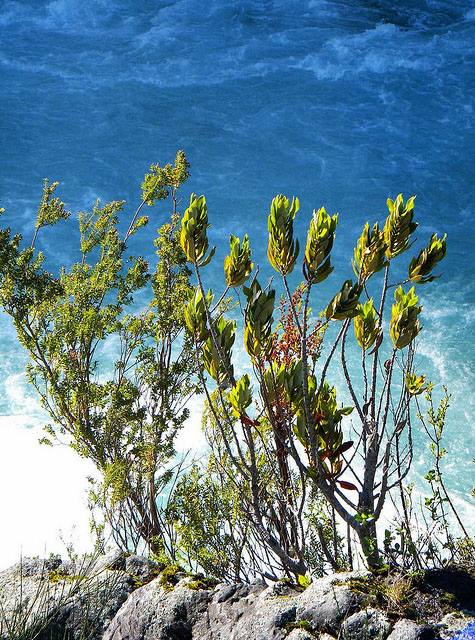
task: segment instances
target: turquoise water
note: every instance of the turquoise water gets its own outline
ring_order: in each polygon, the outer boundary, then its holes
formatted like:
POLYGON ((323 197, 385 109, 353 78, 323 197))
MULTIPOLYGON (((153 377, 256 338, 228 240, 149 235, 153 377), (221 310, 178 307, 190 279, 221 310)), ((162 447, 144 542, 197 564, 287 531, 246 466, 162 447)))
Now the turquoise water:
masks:
MULTIPOLYGON (((207 193, 214 242, 220 244, 214 266, 209 271, 210 284, 219 288, 221 263, 228 234, 250 232, 256 263, 265 262, 265 218, 270 198, 278 192, 301 196, 298 232, 303 235, 312 208, 322 206, 341 215, 335 254, 336 271, 312 303, 320 309, 345 277, 352 277, 348 256, 363 222, 384 219, 386 196, 417 193, 417 214, 420 221, 418 248, 431 232, 448 232, 449 251, 438 284, 421 289, 426 331, 419 344, 418 368, 453 394, 447 429, 447 447, 452 454, 446 468, 450 485, 462 500, 473 480, 475 380, 474 369, 475 304, 473 131, 475 16, 475 1, 294 0, 256 1, 195 0, 142 2, 105 0, 1 1, 0 26, 1 147, 0 202, 7 210, 3 221, 30 238, 35 209, 44 176, 62 181, 61 194, 72 211, 89 207, 95 198, 128 200, 130 213, 139 200, 139 183, 149 163, 170 161, 178 147, 186 149, 193 168, 188 190, 207 193)), ((4 318, 0 319, 0 412, 6 416, 22 414, 25 426, 41 415, 21 375, 26 360, 16 345, 10 325, 4 318)), ((66 224, 58 229, 54 238, 40 237, 39 247, 49 251, 55 264, 72 256, 71 234, 66 224)), ((419 436, 415 471, 420 475, 426 466, 426 450, 419 436)), ((139 241, 139 249, 152 254, 145 233, 139 241)), ((156 227, 164 214, 158 208, 152 215, 156 227)))

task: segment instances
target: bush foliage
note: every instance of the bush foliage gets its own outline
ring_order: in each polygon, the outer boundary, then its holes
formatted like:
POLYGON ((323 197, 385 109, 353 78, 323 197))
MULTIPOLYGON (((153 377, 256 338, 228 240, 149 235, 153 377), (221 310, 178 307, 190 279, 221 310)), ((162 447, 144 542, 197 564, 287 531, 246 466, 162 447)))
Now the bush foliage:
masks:
POLYGON ((422 329, 418 288, 435 281, 437 266, 446 253, 446 236, 432 235, 426 247, 408 261, 405 281, 394 280, 394 261, 402 261, 412 245, 416 227, 414 197, 387 199, 388 214, 383 222, 366 223, 356 242, 351 262, 355 277, 345 279, 324 308, 313 314, 310 304, 321 284, 333 273, 332 254, 339 218, 322 207, 311 214, 305 241, 300 245, 293 226, 301 204, 281 194, 272 199, 267 220, 269 265, 277 274, 276 283, 262 284, 253 263, 249 237, 230 236, 229 252, 224 261, 222 294, 218 297, 205 286, 206 267, 214 258, 215 248, 209 246, 206 196, 192 194, 183 216, 178 213, 179 193, 189 176, 189 163, 181 150, 171 165, 152 164, 142 183, 142 199, 122 234, 126 202, 95 203, 89 213, 79 213, 76 230, 78 259, 52 273, 46 268, 47 257, 35 248, 43 230, 71 217, 56 191, 59 183, 46 180, 30 245, 6 228, 0 229, 0 304, 12 320, 20 342, 29 355, 28 376, 52 422, 46 428, 45 444, 66 438, 75 451, 93 461, 99 474, 91 483, 92 523, 101 542, 109 530, 120 547, 134 550, 143 545, 158 558, 186 565, 220 579, 248 579, 259 574, 273 580, 285 575, 305 584, 307 575, 353 566, 362 557, 367 565, 377 570, 386 563, 415 568, 457 559, 474 545, 443 483, 441 442, 449 396, 435 407, 431 384, 414 367, 417 337, 422 329), (188 416, 187 401, 197 393, 204 397, 203 425, 209 446, 207 461, 194 461, 189 468, 176 456, 175 441, 188 416), (417 420, 425 429, 434 463, 427 475, 430 492, 420 526, 414 511, 411 484, 407 484, 413 459, 413 432, 417 420), (169 210, 155 237, 156 265, 129 253, 135 237, 150 221, 143 208, 158 205, 169 210), (237 339, 244 345, 250 373, 239 375, 233 354, 237 339), (382 531, 379 523, 389 499, 397 511, 395 526, 382 531), (349 367, 347 342, 353 339, 361 354, 358 374, 354 361, 349 367), (332 372, 338 357, 345 384, 337 389, 332 372), (302 281, 291 290, 289 276, 300 266, 302 281), (241 324, 228 317, 231 306, 242 310, 241 324), (447 523, 452 512, 462 535, 454 534, 447 523), (329 326, 336 325, 336 337, 329 339, 329 326))

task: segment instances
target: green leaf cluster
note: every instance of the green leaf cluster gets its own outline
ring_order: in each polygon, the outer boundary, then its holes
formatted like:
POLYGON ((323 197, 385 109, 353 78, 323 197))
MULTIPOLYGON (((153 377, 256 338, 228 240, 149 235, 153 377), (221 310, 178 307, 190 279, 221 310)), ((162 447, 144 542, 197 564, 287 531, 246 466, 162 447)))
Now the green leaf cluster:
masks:
MULTIPOLYGON (((343 443, 343 433, 341 425, 343 416, 349 415, 354 407, 339 407, 337 401, 336 388, 332 386, 325 380, 322 385, 318 386, 315 376, 308 376, 308 402, 312 423, 311 428, 315 430, 317 436, 319 455, 327 474, 329 478, 336 478, 340 474, 343 464, 341 456, 353 443, 343 443)), ((308 430, 305 414, 303 397, 300 397, 295 407, 296 411, 295 433, 304 446, 308 446, 311 439, 311 435, 308 430)))
POLYGON ((357 314, 353 319, 355 337, 360 347, 365 351, 370 348, 381 334, 381 329, 379 319, 372 298, 363 303, 359 303, 357 309, 357 314))
POLYGON ((202 347, 203 361, 204 367, 212 378, 220 385, 224 384, 228 385, 233 377, 232 352, 232 348, 235 338, 236 323, 221 316, 214 324, 214 332, 217 342, 217 348, 210 333, 202 347))
POLYGON ((113 201, 101 207, 99 201, 96 201, 91 212, 80 212, 78 216, 80 237, 80 245, 81 253, 85 256, 98 247, 106 247, 114 243, 119 244, 119 236, 117 230, 119 215, 123 210, 126 201, 113 201))
POLYGON ((411 196, 405 203, 400 193, 394 201, 390 198, 386 199, 389 213, 384 226, 384 239, 387 245, 386 252, 387 259, 392 259, 406 250, 409 246, 411 235, 418 226, 414 219, 414 206, 415 196, 411 196))
POLYGON ((307 235, 307 239, 305 251, 305 255, 303 267, 304 275, 307 281, 316 284, 325 280, 333 270, 331 263, 330 255, 333 245, 338 218, 338 213, 331 216, 326 212, 325 208, 321 207, 318 211, 314 210, 307 235))
POLYGON ((215 460, 212 455, 206 467, 196 464, 181 476, 173 493, 167 515, 172 522, 179 540, 180 554, 187 563, 197 564, 207 577, 214 577, 221 581, 225 579, 232 581, 241 579, 241 567, 245 562, 246 535, 247 531, 246 524, 242 522, 242 501, 244 497, 232 476, 228 477, 224 471, 221 475, 217 469, 224 468, 229 472, 229 465, 225 459, 215 460))
POLYGON ((189 301, 185 308, 184 313, 185 320, 188 331, 195 340, 200 343, 206 340, 210 334, 207 324, 207 317, 206 308, 210 308, 214 296, 210 289, 204 298, 199 287, 195 287, 192 291, 189 301))
POLYGON ((442 238, 438 239, 437 234, 433 234, 430 239, 428 245, 422 250, 417 257, 412 259, 409 265, 408 276, 411 281, 418 284, 424 284, 433 281, 437 276, 431 275, 434 268, 446 255, 446 233, 442 238))
POLYGON ((351 280, 346 280, 343 284, 340 290, 333 298, 328 305, 325 311, 326 320, 344 320, 348 318, 352 318, 357 315, 359 299, 362 289, 361 285, 357 283, 353 284, 351 280))
POLYGON ((303 372, 302 360, 293 360, 290 364, 286 363, 279 364, 273 360, 264 372, 264 379, 267 397, 272 404, 277 405, 281 397, 286 397, 289 402, 296 403, 302 398, 303 372))
POLYGON ((272 346, 272 333, 273 315, 275 300, 275 290, 271 289, 263 290, 255 277, 249 287, 244 287, 244 292, 247 298, 247 302, 245 314, 244 344, 248 354, 254 361, 258 361, 263 358, 269 353, 272 346))
POLYGON ((66 211, 64 204, 59 197, 52 197, 56 190, 60 182, 54 182, 50 183, 48 179, 44 179, 43 192, 39 207, 35 227, 38 229, 46 226, 55 224, 61 220, 65 220, 69 218, 70 212, 66 211))
POLYGON ((204 195, 198 197, 193 193, 190 197, 190 203, 182 218, 181 224, 180 241, 181 247, 188 261, 195 265, 202 267, 209 263, 215 252, 214 247, 206 257, 208 246, 207 230, 209 226, 208 221, 208 214, 206 200, 204 195))
POLYGON ((418 305, 418 298, 413 287, 406 293, 400 285, 395 292, 395 302, 392 307, 392 311, 389 330, 391 339, 396 349, 402 349, 411 343, 421 330, 421 326, 418 317, 423 308, 418 305))
POLYGON ((251 254, 248 235, 245 233, 242 243, 239 238, 233 235, 230 236, 230 253, 225 257, 224 264, 224 270, 226 283, 228 287, 236 287, 241 285, 246 281, 253 269, 253 264, 251 260, 251 254))
POLYGON ((152 164, 149 171, 145 176, 141 186, 143 202, 152 207, 157 201, 165 199, 169 196, 171 190, 176 190, 188 179, 190 165, 183 150, 178 150, 173 165, 168 163, 163 167, 157 164, 152 164))
POLYGON ((292 272, 299 253, 299 245, 298 240, 293 240, 293 222, 299 207, 299 202, 298 198, 293 198, 291 203, 285 195, 280 194, 273 198, 268 219, 268 232, 269 232, 267 253, 269 261, 273 268, 282 275, 286 275, 292 272))
POLYGON ((244 374, 236 383, 228 394, 228 398, 233 410, 235 417, 240 418, 245 412, 252 402, 252 396, 249 374, 244 374))
POLYGON ((386 254, 387 245, 384 236, 384 230, 380 230, 378 223, 375 223, 372 228, 366 223, 354 251, 353 269, 360 281, 365 281, 375 273, 379 271, 387 265, 386 254))
POLYGON ((410 395, 419 395, 423 393, 428 390, 430 383, 426 384, 426 379, 424 375, 418 375, 414 372, 408 372, 405 377, 405 385, 410 395))

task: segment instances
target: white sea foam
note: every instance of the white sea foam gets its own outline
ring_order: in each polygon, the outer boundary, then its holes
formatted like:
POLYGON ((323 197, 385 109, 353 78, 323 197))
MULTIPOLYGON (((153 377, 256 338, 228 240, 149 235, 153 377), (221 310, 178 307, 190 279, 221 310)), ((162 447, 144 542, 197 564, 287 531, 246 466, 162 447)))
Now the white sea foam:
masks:
POLYGON ((79 552, 92 549, 88 525, 88 513, 86 501, 87 476, 94 473, 92 465, 65 446, 47 447, 39 444, 38 439, 42 436, 41 422, 29 414, 11 416, 0 416, 0 432, 2 444, 0 448, 0 473, 2 524, 0 531, 0 570, 17 561, 20 556, 36 555, 43 556, 52 552, 64 552, 63 539, 72 541, 79 552))
MULTIPOLYGON (((4 522, 9 524, 0 528, 0 570, 17 561, 21 555, 26 556, 65 552, 65 543, 72 542, 76 552, 90 551, 94 545, 89 529, 89 512, 87 506, 88 475, 94 477, 97 473, 92 463, 80 457, 66 445, 45 446, 38 442, 44 433, 42 428, 46 420, 35 400, 26 394, 22 374, 9 376, 6 386, 12 408, 23 406, 23 413, 0 416, 0 484, 2 490, 1 508, 4 522)), ((190 415, 177 439, 177 450, 179 454, 189 453, 194 460, 204 455, 207 446, 201 427, 202 398, 198 397, 189 403, 190 415)))
POLYGON ((201 418, 204 400, 204 396, 198 396, 191 399, 188 405, 190 415, 178 435, 176 443, 176 448, 179 453, 186 453, 190 452, 191 456, 200 457, 205 454, 207 447, 206 440, 201 425, 201 418))
POLYGON ((32 416, 33 423, 38 419, 45 415, 38 401, 34 391, 29 385, 24 372, 8 375, 4 382, 4 389, 6 396, 6 400, 13 413, 19 413, 32 416))

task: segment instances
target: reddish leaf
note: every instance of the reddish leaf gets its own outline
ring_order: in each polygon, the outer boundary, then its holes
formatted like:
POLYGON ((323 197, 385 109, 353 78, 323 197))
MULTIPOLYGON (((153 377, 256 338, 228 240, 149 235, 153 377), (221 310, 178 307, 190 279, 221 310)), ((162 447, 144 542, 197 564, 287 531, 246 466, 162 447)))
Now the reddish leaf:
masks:
POLYGON ((336 450, 335 455, 340 455, 345 452, 353 446, 353 441, 348 441, 344 443, 336 450))
POLYGON ((259 421, 250 419, 247 415, 243 414, 240 417, 242 424, 246 426, 256 427, 259 426, 259 421))
POLYGON ((349 482, 341 480, 337 480, 338 484, 344 489, 355 491, 359 490, 357 488, 354 484, 353 484, 349 482))

